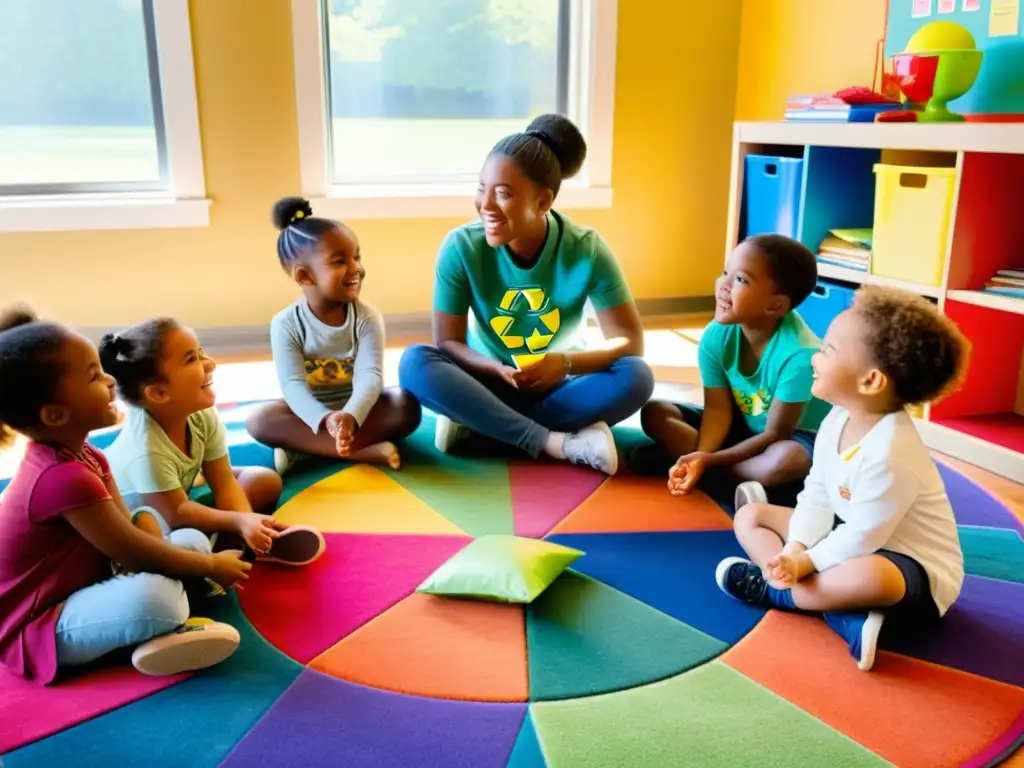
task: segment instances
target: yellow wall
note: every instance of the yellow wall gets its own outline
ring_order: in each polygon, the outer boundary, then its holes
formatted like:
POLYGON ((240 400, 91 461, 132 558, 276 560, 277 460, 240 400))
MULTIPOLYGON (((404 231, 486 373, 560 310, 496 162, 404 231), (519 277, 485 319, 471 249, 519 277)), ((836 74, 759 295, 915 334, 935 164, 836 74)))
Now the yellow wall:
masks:
MULTIPOLYGON (((27 300, 46 314, 80 326, 112 326, 167 312, 197 327, 262 324, 297 294, 277 265, 268 209, 277 197, 300 190, 290 24, 289 0, 246 0, 244 24, 238 19, 239 1, 190 0, 198 95, 208 192, 213 201, 211 227, 184 230, 0 234, 0 301, 27 300)), ((616 199, 612 210, 569 213, 600 230, 620 258, 637 298, 662 298, 708 295, 720 262, 721 239, 726 222, 729 153, 735 96, 740 19, 739 2, 669 3, 659 0, 623 0, 620 4, 613 181, 616 199)), ((370 273, 364 296, 389 314, 429 310, 434 256, 444 234, 460 220, 355 222, 370 273)))
POLYGON ((736 120, 777 120, 782 118, 787 96, 797 93, 834 92, 842 88, 855 85, 871 86, 875 58, 876 42, 884 35, 886 0, 743 0, 736 110, 736 120))

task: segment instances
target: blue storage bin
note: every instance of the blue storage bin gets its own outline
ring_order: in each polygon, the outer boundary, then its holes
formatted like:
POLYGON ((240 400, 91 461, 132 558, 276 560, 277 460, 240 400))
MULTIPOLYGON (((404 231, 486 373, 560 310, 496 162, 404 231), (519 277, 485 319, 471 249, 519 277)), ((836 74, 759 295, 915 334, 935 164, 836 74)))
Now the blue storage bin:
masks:
POLYGON ((800 158, 754 155, 748 155, 745 160, 743 219, 745 223, 744 237, 758 234, 773 233, 796 238, 801 205, 801 193, 803 182, 804 160, 800 158))
POLYGON ((823 339, 828 328, 834 318, 851 306, 855 292, 854 288, 824 280, 819 280, 815 289, 811 294, 796 310, 819 339, 823 339))

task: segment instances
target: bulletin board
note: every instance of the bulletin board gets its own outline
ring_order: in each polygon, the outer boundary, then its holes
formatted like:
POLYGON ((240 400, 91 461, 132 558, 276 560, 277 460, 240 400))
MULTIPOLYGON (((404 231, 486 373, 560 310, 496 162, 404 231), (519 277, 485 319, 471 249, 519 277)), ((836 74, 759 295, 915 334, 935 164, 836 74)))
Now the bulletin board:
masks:
MULTIPOLYGON (((983 51, 994 42, 1003 38, 1024 36, 1024 0, 889 0, 889 9, 886 29, 885 56, 887 61, 894 55, 904 51, 912 35, 928 23, 941 20, 952 21, 963 26, 973 35, 978 49, 983 51)), ((971 114, 971 92, 950 104, 951 109, 971 114)))

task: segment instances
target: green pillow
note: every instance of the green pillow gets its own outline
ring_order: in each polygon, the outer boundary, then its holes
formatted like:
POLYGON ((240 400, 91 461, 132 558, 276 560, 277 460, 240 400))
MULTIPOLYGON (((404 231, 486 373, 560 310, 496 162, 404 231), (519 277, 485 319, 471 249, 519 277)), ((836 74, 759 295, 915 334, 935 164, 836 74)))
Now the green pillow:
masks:
POLYGON ((509 603, 530 603, 546 589, 563 571, 584 553, 579 550, 545 541, 508 535, 488 535, 475 540, 444 563, 416 591, 421 593, 478 599, 509 603))

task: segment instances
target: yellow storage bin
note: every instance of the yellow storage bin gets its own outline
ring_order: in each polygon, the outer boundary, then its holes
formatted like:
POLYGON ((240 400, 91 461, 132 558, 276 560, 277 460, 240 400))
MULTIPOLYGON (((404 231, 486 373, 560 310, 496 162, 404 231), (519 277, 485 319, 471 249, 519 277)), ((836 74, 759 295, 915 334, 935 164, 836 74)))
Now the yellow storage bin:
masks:
POLYGON ((956 170, 952 168, 904 166, 877 164, 874 168, 876 176, 876 192, 871 274, 931 286, 941 285, 948 242, 949 227, 953 206, 956 170))

